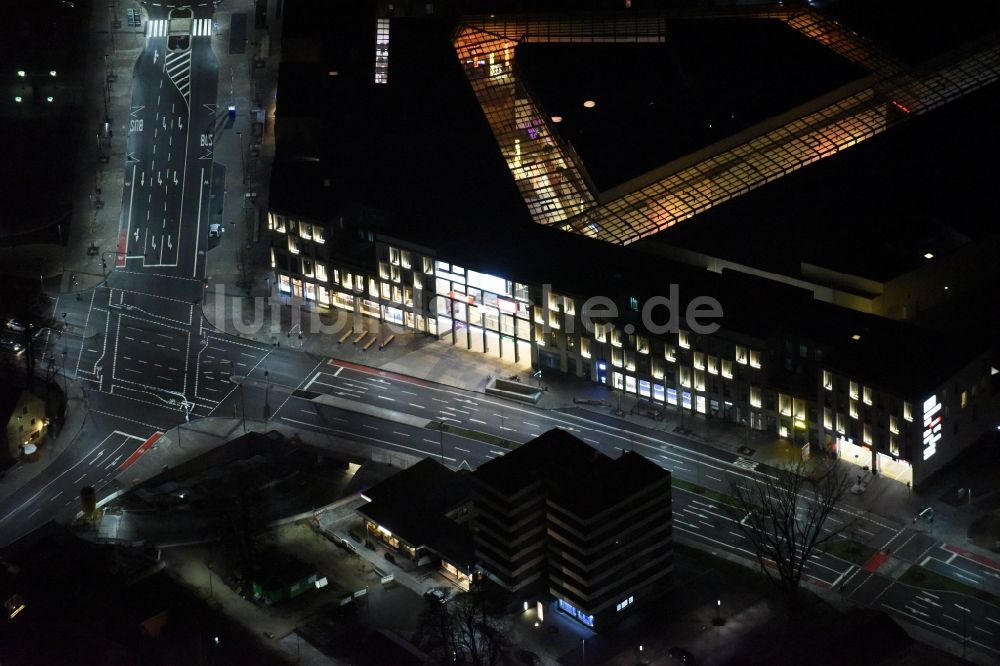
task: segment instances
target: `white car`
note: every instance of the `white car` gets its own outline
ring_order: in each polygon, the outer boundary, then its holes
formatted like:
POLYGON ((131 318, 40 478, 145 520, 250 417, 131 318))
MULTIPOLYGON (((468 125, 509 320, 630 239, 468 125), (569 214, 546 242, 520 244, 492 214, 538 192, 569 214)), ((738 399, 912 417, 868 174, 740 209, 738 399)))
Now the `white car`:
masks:
POLYGON ((26 325, 14 319, 9 319, 5 322, 5 326, 9 329, 16 332, 23 332, 27 330, 26 325))
POLYGON ((220 224, 214 223, 209 225, 209 238, 220 238, 224 231, 224 227, 220 224))

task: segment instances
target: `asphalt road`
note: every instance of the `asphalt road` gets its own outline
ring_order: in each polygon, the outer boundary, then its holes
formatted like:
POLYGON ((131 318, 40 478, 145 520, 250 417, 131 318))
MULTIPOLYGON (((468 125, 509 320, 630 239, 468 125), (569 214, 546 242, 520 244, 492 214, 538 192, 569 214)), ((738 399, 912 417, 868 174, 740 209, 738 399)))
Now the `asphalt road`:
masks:
MULTIPOLYGON (((631 448, 670 470, 676 477, 722 493, 769 470, 750 460, 672 435, 583 410, 545 410, 340 361, 316 358, 287 348, 275 348, 221 334, 207 324, 201 313, 206 261, 210 259, 207 219, 214 144, 227 125, 217 107, 218 65, 210 45, 211 6, 196 6, 186 29, 208 33, 189 37, 186 48, 170 50, 168 33, 175 24, 153 24, 135 70, 120 238, 123 252, 110 254, 109 273, 102 286, 78 296, 61 297, 54 305, 56 325, 41 338, 40 356, 52 371, 80 384, 87 395, 87 419, 71 445, 54 463, 0 505, 0 543, 8 543, 50 519, 70 520, 77 511, 79 488, 93 484, 101 497, 109 493, 123 461, 155 432, 167 430, 186 420, 221 415, 276 422, 347 438, 381 448, 440 458, 453 466, 473 468, 504 453, 504 447, 435 428, 440 422, 521 443, 557 426, 612 456, 631 448)), ((892 548, 895 557, 880 567, 855 565, 826 553, 817 553, 805 568, 810 583, 843 591, 856 603, 884 608, 904 619, 959 642, 967 634, 970 645, 1000 658, 1000 607, 954 592, 929 592, 898 582, 899 563, 915 563, 976 589, 998 593, 1000 574, 991 565, 948 549, 917 526, 897 524, 876 515, 842 507, 831 518, 832 526, 856 521, 851 537, 876 548, 892 548)), ((711 550, 743 558, 751 555, 732 515, 708 497, 677 488, 673 499, 677 535, 711 550)), ((150 7, 152 21, 166 21, 166 8, 150 7)))

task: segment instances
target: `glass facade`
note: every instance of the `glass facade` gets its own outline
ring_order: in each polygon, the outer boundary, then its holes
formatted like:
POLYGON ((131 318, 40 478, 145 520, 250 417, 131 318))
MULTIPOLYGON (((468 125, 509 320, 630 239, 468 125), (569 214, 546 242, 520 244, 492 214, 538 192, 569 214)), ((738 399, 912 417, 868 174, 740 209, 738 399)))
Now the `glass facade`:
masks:
POLYGON ((858 35, 814 11, 776 7, 739 9, 728 7, 722 10, 685 10, 684 18, 774 18, 871 71, 879 87, 865 87, 830 103, 814 103, 808 112, 777 127, 762 122, 759 134, 739 145, 663 176, 658 172, 627 192, 606 194, 607 203, 598 207, 596 192, 575 155, 553 132, 551 121, 520 78, 513 51, 517 43, 664 42, 664 16, 611 15, 600 18, 544 15, 526 16, 466 16, 457 29, 452 43, 527 207, 536 222, 615 243, 629 244, 874 136, 903 121, 998 79, 996 61, 1000 48, 990 44, 955 54, 932 69, 909 71, 858 35))

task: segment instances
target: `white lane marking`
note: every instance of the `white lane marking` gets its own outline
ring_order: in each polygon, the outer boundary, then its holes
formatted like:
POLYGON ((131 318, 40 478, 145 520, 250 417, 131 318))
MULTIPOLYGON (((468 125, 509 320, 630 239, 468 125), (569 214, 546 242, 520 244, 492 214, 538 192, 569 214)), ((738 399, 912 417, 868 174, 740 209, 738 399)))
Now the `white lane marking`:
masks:
POLYGON ((455 446, 454 449, 460 451, 467 453, 471 453, 472 452, 467 449, 455 446))
POLYGON ((393 431, 393 435, 394 434, 406 437, 411 437, 411 435, 407 433, 405 433, 398 431, 393 431))

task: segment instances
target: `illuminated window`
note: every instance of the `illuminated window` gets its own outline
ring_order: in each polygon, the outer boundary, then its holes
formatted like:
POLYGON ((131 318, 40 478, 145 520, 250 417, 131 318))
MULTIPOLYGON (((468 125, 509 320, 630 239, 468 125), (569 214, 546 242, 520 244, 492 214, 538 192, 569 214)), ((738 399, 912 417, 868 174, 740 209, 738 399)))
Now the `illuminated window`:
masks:
POLYGON ((368 289, 368 294, 374 298, 377 298, 379 294, 379 289, 378 282, 373 278, 369 278, 368 289))
POLYGON ((722 375, 724 378, 731 379, 733 378, 733 364, 731 360, 726 359, 722 359, 721 363, 722 371, 722 375))
POLYGON ((744 365, 748 363, 747 348, 737 345, 735 348, 735 358, 736 362, 744 365))
POLYGON ((387 263, 383 261, 378 261, 379 272, 379 276, 383 279, 388 279, 390 274, 389 271, 389 267, 387 263))
POLYGON ((275 252, 273 248, 271 248, 270 251, 270 267, 275 269, 276 265, 276 259, 275 252))
POLYGON ((287 227, 286 220, 285 216, 281 215, 275 215, 275 222, 274 231, 281 233, 287 233, 287 227))
POLYGON ((961 408, 965 408, 967 406, 968 402, 968 395, 967 391, 962 391, 961 394, 961 408))
POLYGON ((649 354, 649 340, 645 337, 640 335, 636 337, 636 350, 640 353, 645 354, 649 354))
POLYGON ((751 386, 750 389, 750 402, 751 406, 759 408, 762 406, 762 392, 760 388, 751 386))
POLYGON ((719 375, 719 360, 717 357, 709 355, 707 358, 707 369, 710 374, 715 375, 719 375))
POLYGON ((581 357, 586 358, 591 358, 591 339, 587 337, 581 337, 580 342, 580 353, 581 357))
POLYGON ((624 388, 624 379, 622 373, 618 372, 613 372, 613 388, 620 390, 624 388))
POLYGON ((823 385, 824 389, 831 391, 833 390, 833 376, 830 371, 824 370, 823 373, 823 385))
POLYGON ((899 445, 898 438, 895 434, 891 434, 889 439, 889 443, 890 453, 894 456, 899 456, 899 445))
POLYGON ((432 259, 428 257, 423 257, 422 262, 423 273, 434 275, 434 263, 432 259))
POLYGON ((630 350, 625 350, 625 368, 631 371, 635 371, 636 367, 635 358, 635 354, 630 350))
POLYGON ((687 387, 691 387, 691 371, 689 367, 681 366, 679 370, 679 382, 681 386, 687 387))
POLYGON ((890 415, 889 420, 889 427, 890 433, 895 434, 899 434, 898 420, 895 415, 890 415))
POLYGON ((908 421, 913 422, 912 404, 908 402, 903 402, 903 418, 908 421))
POLYGON ((638 311, 638 299, 635 297, 630 297, 629 300, 630 309, 634 311, 638 311))
POLYGON ((303 221, 299 221, 299 234, 303 239, 307 240, 311 240, 313 235, 312 228, 311 224, 303 221))
POLYGON ((617 367, 621 367, 623 364, 623 351, 621 348, 613 347, 611 351, 612 353, 612 364, 617 367))
POLYGON ((705 370, 705 354, 702 352, 693 352, 693 367, 697 370, 705 370))
POLYGON ((872 426, 868 423, 863 423, 863 440, 865 444, 872 445, 872 426))
POLYGON ((344 275, 343 286, 347 288, 353 288, 353 274, 349 272, 345 272, 344 275))
POLYGON ((867 405, 871 406, 873 401, 872 396, 872 389, 867 386, 863 386, 863 402, 867 405))
POLYGON ((293 254, 300 254, 300 240, 297 236, 289 235, 287 244, 289 253, 290 252, 293 254))
POLYGON ((607 342, 607 324, 597 323, 594 329, 594 336, 596 340, 603 343, 607 342))
POLYGON ((682 330, 678 332, 678 343, 681 348, 688 349, 690 348, 690 342, 689 333, 682 330))
POLYGON ((859 400, 859 386, 857 382, 851 381, 849 384, 849 397, 853 400, 859 400))
POLYGON ((781 424, 778 430, 779 437, 783 438, 787 438, 789 435, 789 429, 787 425, 781 424))
POLYGON ((403 250, 400 254, 400 262, 403 268, 407 269, 411 268, 411 252, 403 250))
POLYGON ((833 410, 830 408, 824 408, 824 428, 828 430, 832 430, 834 426, 834 419, 833 410))
POLYGON ((677 396, 677 392, 675 388, 668 387, 666 390, 666 400, 668 404, 673 405, 677 405, 678 401, 677 396))
POLYGON ((705 414, 707 410, 706 399, 703 395, 697 395, 695 398, 695 411, 702 414, 705 414))
POLYGON ((390 23, 389 18, 378 18, 376 28, 376 50, 374 72, 374 81, 378 84, 387 84, 388 74, 390 23))
POLYGON ((418 273, 414 273, 413 278, 413 285, 415 289, 422 290, 423 288, 423 276, 418 273))
POLYGON ((398 266, 400 263, 400 249, 390 246, 389 249, 389 260, 390 264, 398 266))
POLYGON ((325 264, 316 261, 315 268, 315 272, 317 280, 324 283, 328 281, 327 269, 325 264))
POLYGON ((325 233, 324 228, 317 225, 313 225, 313 241, 318 244, 325 244, 325 233))
POLYGON ((664 351, 664 355, 666 360, 672 363, 676 362, 676 349, 673 345, 665 345, 664 351))
POLYGON ((393 282, 397 282, 397 283, 401 281, 401 272, 399 266, 390 266, 390 278, 393 282))
POLYGON ((761 368, 760 352, 755 350, 749 350, 749 363, 751 367, 756 368, 761 368))
POLYGON ((307 277, 314 277, 313 264, 311 260, 307 258, 302 258, 302 274, 307 277))
POLYGON ((654 378, 663 380, 664 375, 663 362, 654 356, 651 360, 651 373, 654 378))
POLYGON ((699 391, 705 391, 705 375, 704 371, 700 370, 694 370, 694 388, 699 391))
POLYGON ((315 288, 315 284, 311 282, 304 282, 305 296, 306 299, 312 301, 316 300, 315 288))
POLYGON ((838 412, 836 416, 836 429, 838 433, 842 435, 845 434, 846 430, 845 418, 844 418, 843 414, 838 412))
POLYGON ((613 346, 620 347, 622 344, 622 337, 621 330, 616 328, 611 328, 611 343, 613 346))
POLYGON ((792 416, 792 400, 790 396, 783 394, 779 394, 779 411, 781 415, 788 416, 792 416))
POLYGON ((859 413, 858 408, 858 404, 856 400, 850 400, 849 411, 851 418, 857 419, 859 413))

